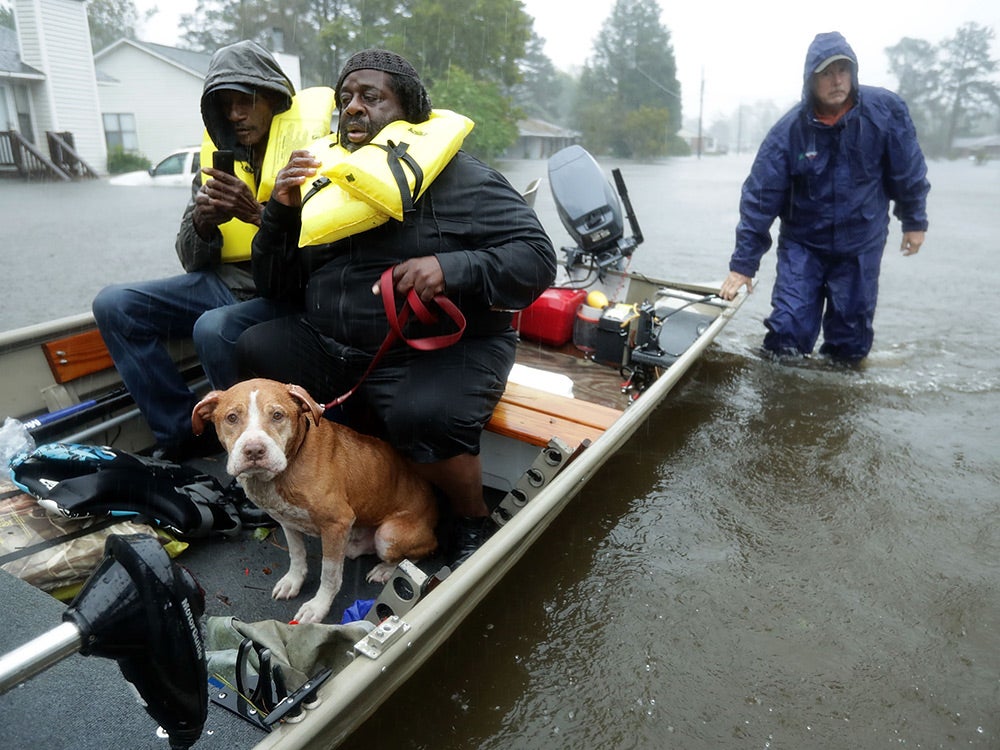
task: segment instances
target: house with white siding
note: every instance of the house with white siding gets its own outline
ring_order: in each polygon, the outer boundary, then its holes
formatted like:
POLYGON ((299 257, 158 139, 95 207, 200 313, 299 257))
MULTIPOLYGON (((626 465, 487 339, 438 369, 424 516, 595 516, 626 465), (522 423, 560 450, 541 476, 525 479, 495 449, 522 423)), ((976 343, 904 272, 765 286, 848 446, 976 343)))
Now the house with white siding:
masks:
POLYGON ((204 78, 211 58, 210 54, 176 49, 157 44, 121 39, 95 54, 94 59, 100 75, 99 92, 104 130, 109 148, 120 145, 127 151, 144 155, 155 163, 162 157, 178 148, 200 144, 204 128, 199 110, 204 78))
POLYGON ((17 31, 12 39, 8 33, 3 34, 8 50, 3 53, 4 69, 0 71, 0 127, 17 132, 47 156, 46 133, 72 133, 72 147, 83 161, 97 171, 105 171, 106 151, 95 72, 84 0, 15 0, 13 8, 17 31), (16 53, 11 56, 9 46, 11 41, 17 42, 16 53))
MULTIPOLYGON (((107 152, 116 145, 156 161, 174 150, 201 143, 204 128, 200 112, 201 91, 212 54, 123 39, 94 54, 91 48, 85 0, 14 0, 15 31, 0 27, 0 172, 31 174, 24 171, 24 162, 55 175, 60 159, 50 153, 51 133, 69 133, 75 153, 96 173, 107 174, 107 152)), ((275 52, 276 58, 297 89, 301 83, 298 57, 275 52)))
MULTIPOLYGON (((155 163, 162 157, 177 149, 201 144, 204 129, 199 108, 204 80, 212 55, 208 53, 198 52, 134 40, 121 39, 95 54, 94 58, 99 77, 99 93, 105 133, 109 147, 120 145, 129 151, 142 154, 155 163)), ((276 52, 274 56, 297 89, 300 85, 299 57, 276 52)))

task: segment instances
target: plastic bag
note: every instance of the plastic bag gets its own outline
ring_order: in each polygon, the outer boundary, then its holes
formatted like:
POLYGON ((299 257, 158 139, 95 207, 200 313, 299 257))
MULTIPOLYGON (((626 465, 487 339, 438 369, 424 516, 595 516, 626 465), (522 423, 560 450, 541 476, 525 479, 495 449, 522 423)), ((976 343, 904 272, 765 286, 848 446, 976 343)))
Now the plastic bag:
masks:
POLYGON ((30 452, 35 449, 35 441, 23 423, 11 417, 6 417, 3 425, 0 429, 0 466, 5 473, 11 462, 16 456, 30 452))

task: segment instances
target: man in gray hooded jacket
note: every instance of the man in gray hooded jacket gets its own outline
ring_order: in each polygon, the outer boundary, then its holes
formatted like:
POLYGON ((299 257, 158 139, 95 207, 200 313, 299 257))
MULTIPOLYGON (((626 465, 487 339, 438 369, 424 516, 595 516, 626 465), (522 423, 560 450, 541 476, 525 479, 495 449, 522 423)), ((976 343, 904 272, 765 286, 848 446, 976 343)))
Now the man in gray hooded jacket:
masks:
POLYGON ((197 400, 171 358, 166 346, 168 341, 192 338, 211 386, 224 389, 238 380, 233 346, 240 333, 249 326, 285 313, 280 303, 257 297, 249 260, 252 237, 260 223, 263 205, 257 194, 265 175, 265 157, 274 118, 292 108, 295 88, 271 54, 254 42, 242 41, 217 50, 210 63, 201 100, 202 118, 214 148, 234 153, 235 175, 204 165, 193 181, 191 198, 183 214, 175 248, 186 273, 164 279, 112 285, 101 290, 93 302, 93 312, 103 338, 123 380, 146 419, 157 442, 156 456, 177 460, 202 450, 191 434, 190 413, 197 400))

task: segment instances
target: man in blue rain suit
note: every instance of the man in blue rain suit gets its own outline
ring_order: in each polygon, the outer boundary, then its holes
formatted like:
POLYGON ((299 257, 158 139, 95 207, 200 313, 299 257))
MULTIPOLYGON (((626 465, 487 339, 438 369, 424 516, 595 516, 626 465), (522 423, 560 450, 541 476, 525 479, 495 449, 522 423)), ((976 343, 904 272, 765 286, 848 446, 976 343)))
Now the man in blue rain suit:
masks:
POLYGON ((913 255, 921 248, 927 227, 926 198, 930 188, 925 163, 906 104, 897 95, 885 89, 858 84, 856 55, 840 32, 817 34, 807 52, 802 100, 772 127, 760 148, 742 191, 736 246, 719 296, 732 300, 744 284, 750 292, 762 257, 771 245, 770 226, 780 216, 776 278, 763 346, 766 355, 810 355, 822 328, 824 340, 819 353, 839 362, 856 363, 868 355, 872 345, 880 265, 888 233, 890 200, 902 225, 902 254, 913 255))

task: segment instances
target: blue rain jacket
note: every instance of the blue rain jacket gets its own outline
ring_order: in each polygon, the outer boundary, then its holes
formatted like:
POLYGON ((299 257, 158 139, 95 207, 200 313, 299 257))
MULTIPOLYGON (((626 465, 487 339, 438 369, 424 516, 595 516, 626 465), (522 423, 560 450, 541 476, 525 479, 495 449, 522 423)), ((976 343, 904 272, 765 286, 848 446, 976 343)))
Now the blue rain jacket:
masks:
POLYGON ((926 199, 930 186, 926 176, 926 166, 906 104, 895 94, 883 88, 858 85, 856 55, 841 33, 818 34, 808 50, 805 64, 802 100, 772 127, 761 146, 742 191, 735 249, 729 269, 750 277, 756 276, 761 259, 771 244, 770 230, 775 218, 780 218, 778 246, 797 245, 823 255, 855 256, 884 248, 888 230, 890 200, 904 232, 927 230, 926 199), (845 55, 853 61, 854 106, 831 127, 815 119, 809 80, 819 64, 833 55, 845 55))

